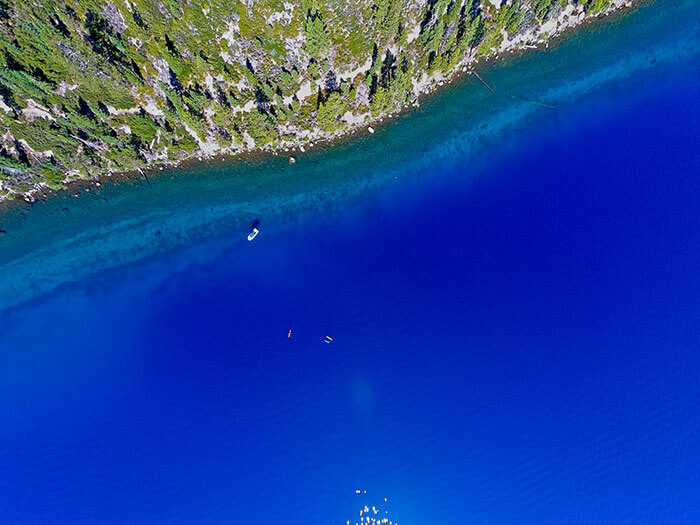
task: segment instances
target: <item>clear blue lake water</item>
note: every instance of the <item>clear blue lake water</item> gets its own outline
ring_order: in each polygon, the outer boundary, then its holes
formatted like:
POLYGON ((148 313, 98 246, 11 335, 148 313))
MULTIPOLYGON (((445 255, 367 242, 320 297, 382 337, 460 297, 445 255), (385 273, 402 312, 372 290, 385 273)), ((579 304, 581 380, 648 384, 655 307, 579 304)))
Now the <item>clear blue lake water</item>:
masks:
POLYGON ((403 524, 696 523, 700 521, 700 20, 697 1, 657 1, 573 31, 547 49, 478 66, 496 95, 469 76, 422 100, 421 106, 367 133, 301 154, 293 167, 281 156, 188 166, 124 184, 107 183, 75 198, 68 193, 3 214, 0 227, 8 231, 0 244, 0 523, 356 523, 362 507, 376 505, 381 516, 403 524), (251 221, 260 220, 261 233, 252 244, 245 240, 251 221), (556 105, 553 111, 522 99, 556 105))

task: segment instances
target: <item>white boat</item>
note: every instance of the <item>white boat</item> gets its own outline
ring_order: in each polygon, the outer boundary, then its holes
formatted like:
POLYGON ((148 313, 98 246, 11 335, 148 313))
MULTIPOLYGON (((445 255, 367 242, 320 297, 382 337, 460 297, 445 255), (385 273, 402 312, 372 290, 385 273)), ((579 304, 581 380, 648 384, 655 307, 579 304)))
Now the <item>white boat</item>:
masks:
POLYGON ((256 227, 254 227, 249 234, 247 238, 248 241, 252 241, 258 234, 259 233, 259 229, 256 227))

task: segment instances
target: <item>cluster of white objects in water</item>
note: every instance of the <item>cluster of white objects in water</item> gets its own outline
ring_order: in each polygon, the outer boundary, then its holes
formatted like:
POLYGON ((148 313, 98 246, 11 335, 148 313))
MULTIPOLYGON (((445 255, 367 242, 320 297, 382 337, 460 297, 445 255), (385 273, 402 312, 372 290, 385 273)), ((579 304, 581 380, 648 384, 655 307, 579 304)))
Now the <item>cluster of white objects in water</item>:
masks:
MULTIPOLYGON (((383 510, 379 507, 375 505, 370 506, 366 504, 359 510, 359 521, 350 522, 352 520, 347 520, 346 525, 398 525, 398 522, 392 521, 388 516, 389 511, 386 509, 383 510)), ((356 489, 355 493, 358 495, 366 495, 368 491, 364 490, 356 489)), ((384 496, 384 504, 388 503, 388 498, 384 496)))

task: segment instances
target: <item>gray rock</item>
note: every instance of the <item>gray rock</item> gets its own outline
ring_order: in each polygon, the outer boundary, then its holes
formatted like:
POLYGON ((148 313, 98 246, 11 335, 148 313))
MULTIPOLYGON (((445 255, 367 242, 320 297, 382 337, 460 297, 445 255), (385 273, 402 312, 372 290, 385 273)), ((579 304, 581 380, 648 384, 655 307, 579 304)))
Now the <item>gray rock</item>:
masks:
POLYGON ((107 21, 112 30, 119 34, 121 34, 126 31, 128 27, 125 22, 124 18, 119 9, 113 2, 109 2, 102 8, 101 12, 107 21))

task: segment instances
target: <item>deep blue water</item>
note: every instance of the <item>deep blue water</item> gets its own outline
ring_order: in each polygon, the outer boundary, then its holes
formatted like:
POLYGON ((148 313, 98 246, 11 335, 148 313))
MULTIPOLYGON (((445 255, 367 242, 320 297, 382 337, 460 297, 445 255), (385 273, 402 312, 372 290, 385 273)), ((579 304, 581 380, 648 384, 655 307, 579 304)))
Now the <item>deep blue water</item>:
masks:
MULTIPOLYGON (((398 178, 278 219, 262 217, 261 235, 247 244, 244 229, 219 235, 211 232, 127 264, 112 266, 42 294, 3 313, 0 337, 0 520, 4 522, 79 523, 354 523, 362 506, 375 504, 398 524, 482 523, 700 523, 700 151, 700 64, 696 55, 650 67, 641 77, 623 78, 572 99, 558 112, 539 112, 477 156, 464 150, 433 158, 415 176, 386 150, 398 178)), ((436 100, 452 105, 469 86, 462 86, 436 100)), ((397 123, 384 140, 390 143, 416 116, 397 123)), ((31 229, 32 212, 21 219, 31 229)))

